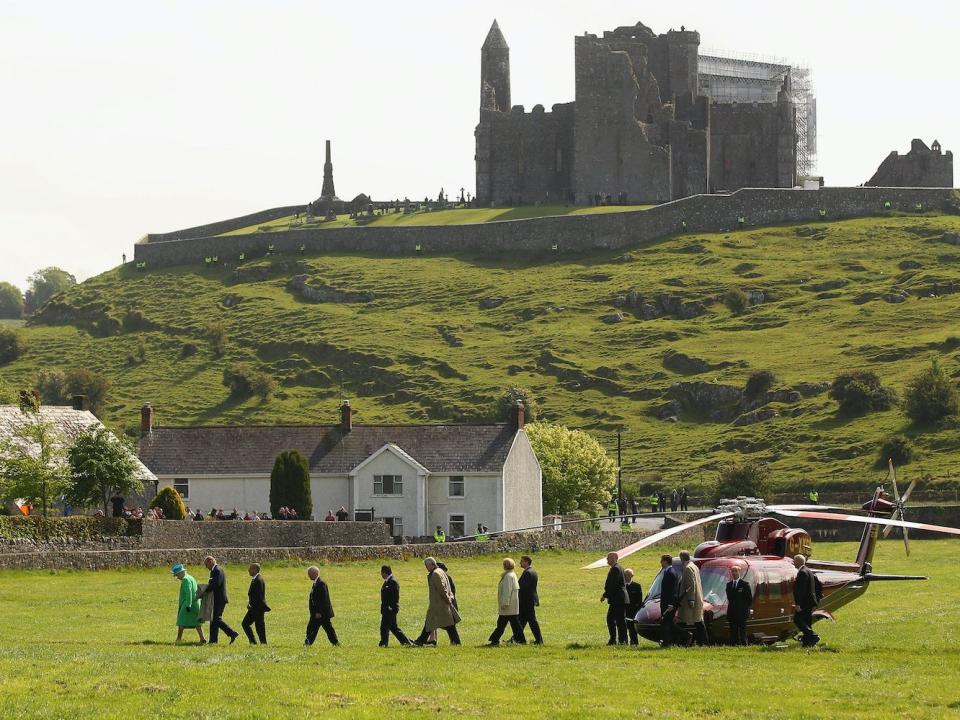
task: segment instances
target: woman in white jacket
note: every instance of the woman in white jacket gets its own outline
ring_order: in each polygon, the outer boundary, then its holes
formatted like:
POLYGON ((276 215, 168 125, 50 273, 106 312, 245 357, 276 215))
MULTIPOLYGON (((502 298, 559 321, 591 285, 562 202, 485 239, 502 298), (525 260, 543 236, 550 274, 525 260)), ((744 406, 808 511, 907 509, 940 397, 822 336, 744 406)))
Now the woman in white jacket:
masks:
POLYGON ((519 619, 519 583, 514 571, 516 565, 512 559, 508 558, 503 560, 503 570, 498 587, 498 618, 496 627, 489 639, 489 645, 497 646, 508 624, 511 628, 513 633, 512 642, 525 645, 526 641, 519 619))

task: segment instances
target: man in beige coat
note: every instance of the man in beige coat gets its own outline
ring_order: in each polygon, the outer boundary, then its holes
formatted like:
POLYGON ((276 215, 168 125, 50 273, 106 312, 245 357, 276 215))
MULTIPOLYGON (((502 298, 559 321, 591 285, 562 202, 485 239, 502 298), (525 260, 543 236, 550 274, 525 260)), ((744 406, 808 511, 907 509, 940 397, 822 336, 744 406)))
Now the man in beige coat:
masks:
POLYGON ((503 570, 498 587, 498 618, 495 630, 490 636, 488 642, 489 646, 497 646, 508 624, 511 628, 513 633, 512 642, 519 644, 527 644, 519 619, 520 606, 519 599, 519 583, 514 571, 516 563, 510 558, 505 558, 502 564, 503 570))
POLYGON ((703 592, 699 570, 692 560, 688 551, 681 551, 679 555, 682 565, 682 572, 679 591, 679 621, 685 626, 692 626, 696 643, 700 645, 707 645, 709 642, 704 621, 703 606, 703 592))
POLYGON ((438 568, 436 560, 431 557, 424 559, 424 565, 428 572, 428 581, 429 595, 428 608, 424 627, 420 635, 412 644, 422 647, 426 642, 429 635, 433 630, 441 628, 446 631, 452 645, 460 645, 461 641, 455 625, 461 620, 458 610, 453 604, 453 599, 445 573, 438 568))

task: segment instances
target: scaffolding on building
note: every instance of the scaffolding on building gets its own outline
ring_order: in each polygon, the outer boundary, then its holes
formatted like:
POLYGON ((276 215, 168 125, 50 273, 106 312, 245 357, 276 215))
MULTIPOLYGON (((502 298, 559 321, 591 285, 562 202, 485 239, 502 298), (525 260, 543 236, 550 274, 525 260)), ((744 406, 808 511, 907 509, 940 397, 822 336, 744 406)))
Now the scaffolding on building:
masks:
POLYGON ((797 175, 801 177, 815 174, 817 149, 816 102, 811 70, 806 66, 794 65, 784 59, 746 53, 736 53, 712 50, 704 50, 699 56, 698 67, 699 79, 698 83, 699 93, 710 97, 712 102, 764 103, 776 102, 780 91, 787 79, 790 97, 796 109, 797 137, 797 175))

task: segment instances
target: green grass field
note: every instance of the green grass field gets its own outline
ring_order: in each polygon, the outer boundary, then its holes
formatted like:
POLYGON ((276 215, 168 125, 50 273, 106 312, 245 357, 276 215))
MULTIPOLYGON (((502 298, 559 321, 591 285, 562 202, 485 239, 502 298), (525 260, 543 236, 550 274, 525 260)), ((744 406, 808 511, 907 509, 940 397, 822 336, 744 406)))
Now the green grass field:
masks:
MULTIPOLYGON (((719 648, 661 651, 645 640, 638 649, 606 647, 605 607, 598 602, 604 575, 578 569, 594 555, 548 552, 535 558, 541 579, 541 619, 547 646, 480 648, 494 625, 499 556, 449 562, 465 619, 460 627, 465 646, 432 649, 378 648, 379 563, 334 564, 321 567, 330 588, 343 647, 333 649, 323 640, 310 649, 301 646, 309 585, 301 565, 271 564, 264 568, 269 603, 267 647, 249 647, 242 636, 234 646, 173 646, 177 585, 166 568, 101 572, 3 572, 0 576, 0 606, 5 630, 0 636, 0 718, 258 718, 319 716, 361 718, 483 717, 580 718, 943 718, 960 716, 960 617, 956 612, 956 588, 960 582, 960 544, 956 541, 915 541, 911 558, 905 558, 898 540, 880 544, 875 561, 877 572, 928 574, 929 582, 876 584, 863 598, 837 613, 837 624, 818 624, 824 645, 808 652, 791 641, 784 650, 719 648)), ((401 625, 412 634, 422 623, 426 594, 420 561, 393 563, 402 587, 401 625)), ((245 568, 230 566, 228 572, 231 598, 226 618, 238 631, 247 587, 245 568)), ((627 559, 646 588, 656 567, 657 548, 627 559)), ((855 544, 820 544, 814 546, 815 557, 852 560, 855 544)), ((204 580, 203 567, 191 567, 196 577, 204 580)))
POLYGON ((579 207, 567 205, 542 205, 510 208, 461 208, 433 211, 419 211, 407 214, 401 213, 392 213, 380 216, 351 219, 349 215, 341 215, 335 220, 306 223, 303 216, 298 219, 293 215, 223 233, 224 236, 295 229, 319 228, 411 226, 438 226, 475 224, 499 221, 517 220, 551 216, 628 212, 649 209, 652 205, 579 207))

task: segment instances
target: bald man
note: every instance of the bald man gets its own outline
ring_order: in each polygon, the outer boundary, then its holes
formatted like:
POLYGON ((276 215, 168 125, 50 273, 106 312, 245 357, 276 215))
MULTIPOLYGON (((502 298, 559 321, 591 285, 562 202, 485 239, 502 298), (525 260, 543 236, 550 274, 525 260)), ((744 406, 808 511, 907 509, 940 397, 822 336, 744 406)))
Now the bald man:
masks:
POLYGON ((629 602, 624 572, 620 566, 618 553, 610 552, 607 556, 607 563, 609 568, 600 602, 608 602, 607 622, 609 637, 608 645, 627 644, 628 640, 628 632, 626 622, 626 607, 629 602))
POLYGON ((225 572, 213 556, 207 556, 204 560, 204 564, 210 572, 208 583, 204 591, 204 595, 212 595, 213 603, 213 612, 210 627, 209 644, 217 644, 220 630, 224 631, 230 639, 230 645, 236 640, 239 634, 235 631, 224 621, 222 616, 229 601, 227 593, 227 584, 225 572))
POLYGON ((309 646, 313 644, 320 628, 323 628, 331 644, 335 646, 339 645, 338 637, 332 624, 334 613, 327 584, 320 577, 320 571, 316 566, 312 566, 307 569, 307 574, 312 584, 308 605, 310 615, 306 631, 305 645, 309 646))

